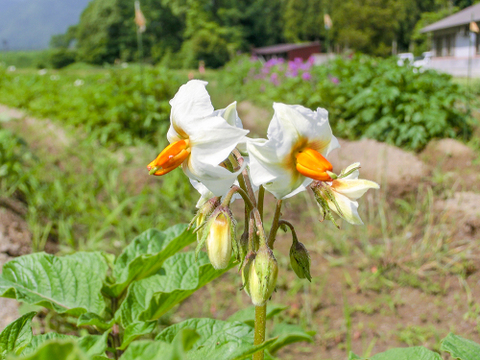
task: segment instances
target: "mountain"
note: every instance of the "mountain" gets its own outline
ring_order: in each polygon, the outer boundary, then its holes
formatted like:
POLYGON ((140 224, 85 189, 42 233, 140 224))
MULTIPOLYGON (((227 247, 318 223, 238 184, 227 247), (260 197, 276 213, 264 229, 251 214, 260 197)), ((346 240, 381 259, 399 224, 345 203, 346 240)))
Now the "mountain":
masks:
POLYGON ((90 0, 0 0, 0 49, 5 50, 20 50, 43 49, 48 47, 51 36, 55 34, 64 33, 70 25, 78 23, 80 15, 90 0))

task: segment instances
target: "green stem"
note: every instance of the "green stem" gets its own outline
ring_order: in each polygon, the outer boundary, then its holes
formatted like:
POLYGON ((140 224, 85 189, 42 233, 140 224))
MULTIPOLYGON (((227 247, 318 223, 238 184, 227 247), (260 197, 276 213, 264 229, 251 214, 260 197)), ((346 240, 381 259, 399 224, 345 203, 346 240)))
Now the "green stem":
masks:
MULTIPOLYGON (((253 204, 256 206, 256 201, 255 196, 248 172, 247 168, 245 167, 242 172, 242 174, 237 177, 238 180, 240 185, 248 194, 253 204)), ((237 149, 233 149, 233 154, 235 155, 238 166, 242 167, 244 163, 244 159, 241 154, 237 149)))
POLYGON ((265 188, 261 185, 260 184, 258 195, 258 205, 257 207, 260 214, 260 216, 263 222, 263 216, 264 200, 265 188))
POLYGON ((259 209, 254 208, 252 211, 255 221, 259 235, 260 239, 260 245, 265 245, 267 244, 266 237, 262 221, 260 214, 258 210, 259 209))
MULTIPOLYGON (((255 320, 254 341, 254 345, 262 344, 265 340, 266 320, 266 303, 262 306, 255 306, 255 320)), ((261 350, 253 355, 253 360, 264 360, 264 350, 261 350)))
POLYGON ((282 200, 278 200, 276 206, 276 208, 273 220, 271 229, 270 230, 268 241, 268 245, 272 250, 275 241, 276 235, 276 233, 278 229, 281 212, 282 200))
POLYGON ((244 190, 237 186, 232 186, 232 187, 229 191, 225 196, 223 201, 221 205, 224 206, 228 207, 230 204, 232 196, 236 193, 240 194, 247 205, 248 206, 253 210, 254 206, 247 194, 244 190))

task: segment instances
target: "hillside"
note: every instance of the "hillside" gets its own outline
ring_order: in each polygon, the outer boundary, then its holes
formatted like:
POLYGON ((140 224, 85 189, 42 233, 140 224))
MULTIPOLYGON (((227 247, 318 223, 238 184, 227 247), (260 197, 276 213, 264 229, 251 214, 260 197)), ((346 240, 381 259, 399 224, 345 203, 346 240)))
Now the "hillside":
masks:
POLYGON ((0 49, 5 50, 21 50, 40 49, 47 48, 52 35, 65 32, 68 26, 78 23, 79 16, 90 0, 0 0, 0 49))

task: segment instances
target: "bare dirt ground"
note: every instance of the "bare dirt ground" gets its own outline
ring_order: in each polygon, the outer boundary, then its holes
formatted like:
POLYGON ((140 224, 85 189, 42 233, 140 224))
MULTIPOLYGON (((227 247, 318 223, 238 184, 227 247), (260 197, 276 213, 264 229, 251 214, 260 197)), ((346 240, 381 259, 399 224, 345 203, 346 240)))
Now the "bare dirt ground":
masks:
MULTIPOLYGON (((281 270, 277 290, 271 301, 288 307, 274 322, 289 322, 316 331, 314 342, 291 345, 278 355, 283 359, 346 359, 349 349, 360 355, 374 354, 395 346, 425 345, 438 351, 440 340, 451 331, 480 343, 480 211, 478 206, 480 199, 478 154, 460 142, 450 139, 432 143, 421 154, 414 154, 371 140, 341 141, 342 148, 331 156, 336 171, 354 162, 362 162, 361 177, 378 181, 382 187, 379 193, 360 200, 361 207, 374 208, 380 206, 387 215, 398 210, 398 200, 413 198, 423 200, 423 192, 431 193, 427 203, 431 216, 425 216, 419 206, 409 223, 388 224, 389 232, 372 229, 382 223, 381 212, 369 210, 365 227, 336 232, 338 239, 327 243, 325 239, 332 233, 331 227, 323 232, 315 224, 316 218, 301 200, 285 205, 284 217, 292 220, 298 228, 300 239, 311 252, 313 283, 298 280, 288 264, 289 235, 280 235, 275 249, 281 270), (417 246, 425 241, 432 245, 437 237, 441 243, 437 253, 427 246, 420 255, 417 246), (367 242, 362 236, 362 230, 374 235, 367 242), (381 249, 383 255, 375 255, 376 248, 381 249), (348 249, 343 251, 340 244, 348 249)), ((204 316, 226 319, 236 311, 250 304, 248 297, 240 288, 240 276, 232 270, 222 278, 208 285, 183 303, 172 316, 171 321, 204 316)), ((13 199, 0 199, 0 263, 29 251, 29 232, 25 220, 24 205, 13 199)), ((58 151, 70 141, 64 131, 47 120, 32 119, 15 110, 0 106, 0 115, 18 119, 1 124, 18 133, 25 127, 38 127, 38 138, 29 142, 29 146, 44 151, 58 151)), ((246 127, 256 126, 256 134, 263 133, 271 116, 265 112, 261 119, 253 118, 252 103, 239 103, 239 113, 246 127)), ((0 299, 0 328, 17 316, 15 301, 0 299)), ((136 168, 130 175, 125 175, 123 180, 132 183, 132 187, 149 186, 148 182, 139 184, 136 168)), ((396 217, 386 217, 391 222, 397 222, 396 217)))

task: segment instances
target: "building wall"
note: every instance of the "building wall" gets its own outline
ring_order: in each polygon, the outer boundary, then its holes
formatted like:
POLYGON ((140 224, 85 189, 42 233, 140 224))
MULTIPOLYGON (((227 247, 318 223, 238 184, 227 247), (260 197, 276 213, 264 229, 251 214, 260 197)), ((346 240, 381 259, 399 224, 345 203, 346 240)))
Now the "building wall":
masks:
POLYGON ((433 33, 432 42, 432 51, 434 55, 426 68, 430 68, 456 76, 464 77, 468 76, 470 65, 470 74, 474 77, 480 77, 480 54, 477 54, 476 36, 479 34, 469 33, 467 25, 455 28, 440 30, 433 33), (448 50, 448 44, 449 40, 453 47, 449 54, 448 50), (439 40, 441 45, 441 52, 439 55, 439 40))

